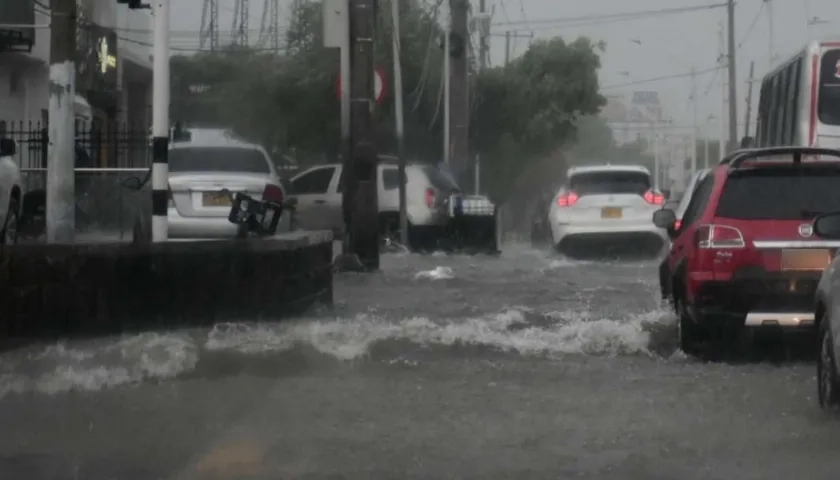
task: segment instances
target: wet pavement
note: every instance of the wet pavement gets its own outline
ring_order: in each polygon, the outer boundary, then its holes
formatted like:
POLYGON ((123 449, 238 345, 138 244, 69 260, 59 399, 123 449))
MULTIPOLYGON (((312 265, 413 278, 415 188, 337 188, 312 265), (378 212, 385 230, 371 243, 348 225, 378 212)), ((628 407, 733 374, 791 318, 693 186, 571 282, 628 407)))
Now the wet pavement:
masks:
POLYGON ((840 422, 816 407, 814 368, 809 361, 729 365, 698 363, 676 351, 674 317, 658 303, 655 262, 628 263, 574 262, 522 248, 509 248, 501 258, 450 256, 385 255, 382 273, 341 275, 336 279, 336 309, 278 325, 231 323, 206 331, 171 332, 39 347, 0 355, 0 478, 55 479, 329 478, 770 479, 835 479, 840 468, 840 422))

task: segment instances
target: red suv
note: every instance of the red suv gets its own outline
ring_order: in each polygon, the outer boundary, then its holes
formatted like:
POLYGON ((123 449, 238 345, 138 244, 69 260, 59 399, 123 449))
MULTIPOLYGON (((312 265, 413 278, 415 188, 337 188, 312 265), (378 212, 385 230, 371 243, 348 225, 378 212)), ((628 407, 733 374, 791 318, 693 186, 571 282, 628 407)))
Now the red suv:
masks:
POLYGON ((814 237, 812 221, 818 214, 840 210, 840 150, 803 147, 774 147, 770 148, 738 150, 726 157, 699 183, 678 227, 674 211, 663 209, 654 213, 654 224, 668 230, 672 243, 661 277, 662 291, 666 292, 679 317, 678 326, 680 347, 687 353, 695 354, 705 345, 709 354, 725 352, 740 336, 745 327, 774 327, 786 329, 813 330, 814 293, 822 272, 827 267, 840 243, 814 237))

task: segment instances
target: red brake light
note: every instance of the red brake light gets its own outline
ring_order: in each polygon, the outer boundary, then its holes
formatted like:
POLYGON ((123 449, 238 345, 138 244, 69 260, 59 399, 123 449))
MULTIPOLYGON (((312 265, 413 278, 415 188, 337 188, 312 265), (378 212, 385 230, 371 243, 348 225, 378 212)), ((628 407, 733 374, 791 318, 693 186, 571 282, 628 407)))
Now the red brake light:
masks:
POLYGON ((743 236, 738 228, 720 225, 700 225, 695 234, 695 240, 698 248, 703 249, 721 249, 732 248, 736 249, 746 247, 743 236))
POLYGON ((270 202, 278 204, 282 204, 284 199, 282 190, 279 186, 272 184, 267 184, 264 189, 262 197, 264 201, 270 202))
POLYGON ((681 220, 679 219, 678 218, 675 222, 674 226, 674 230, 679 230, 679 229, 681 225, 681 220))
POLYGON ((557 197, 556 202, 559 207, 570 207, 574 205, 578 201, 579 197, 576 193, 572 192, 568 192, 557 197))
POLYGON ((425 191, 425 201, 428 208, 432 208, 434 206, 435 200, 435 194, 434 189, 428 187, 425 191))
POLYGON ((649 203, 655 205, 660 205, 664 204, 665 200, 664 195, 660 193, 653 190, 647 190, 643 195, 644 200, 649 203))

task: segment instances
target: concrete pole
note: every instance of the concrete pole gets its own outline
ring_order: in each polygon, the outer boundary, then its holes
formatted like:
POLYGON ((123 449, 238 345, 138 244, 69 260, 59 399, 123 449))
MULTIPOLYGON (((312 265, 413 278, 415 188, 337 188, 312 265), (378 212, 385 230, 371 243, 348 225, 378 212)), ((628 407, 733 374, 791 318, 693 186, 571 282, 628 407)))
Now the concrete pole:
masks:
POLYGON ((443 104, 444 108, 443 135, 443 160, 446 165, 450 164, 451 144, 451 104, 450 100, 451 96, 451 70, 450 57, 452 25, 451 18, 451 8, 448 8, 445 15, 443 67, 444 85, 444 95, 443 104))
POLYGON ((76 0, 52 0, 50 5, 52 13, 51 22, 50 60, 49 77, 48 157, 46 187, 46 230, 48 243, 70 244, 74 242, 75 232, 75 135, 74 115, 76 71, 74 60, 76 52, 76 29, 77 7, 76 0))
POLYGON ((169 43, 170 35, 170 0, 156 0, 154 6, 153 73, 153 153, 152 176, 152 242, 164 242, 168 240, 168 159, 169 137, 170 75, 169 43))
POLYGON ((737 133, 737 82, 736 55, 735 26, 735 0, 728 0, 727 7, 727 16, 728 26, 727 33, 728 37, 727 42, 728 56, 728 75, 729 123, 728 127, 729 131, 729 147, 726 152, 736 149, 739 143, 737 133))
POLYGON ((399 0, 391 0, 392 20, 392 41, 393 59, 396 133, 399 164, 398 168, 399 186, 399 207, 400 217, 399 221, 400 235, 400 241, 404 247, 408 245, 408 221, 407 217, 406 166, 407 160, 405 156, 404 139, 403 87, 401 69, 400 25, 399 12, 399 0))

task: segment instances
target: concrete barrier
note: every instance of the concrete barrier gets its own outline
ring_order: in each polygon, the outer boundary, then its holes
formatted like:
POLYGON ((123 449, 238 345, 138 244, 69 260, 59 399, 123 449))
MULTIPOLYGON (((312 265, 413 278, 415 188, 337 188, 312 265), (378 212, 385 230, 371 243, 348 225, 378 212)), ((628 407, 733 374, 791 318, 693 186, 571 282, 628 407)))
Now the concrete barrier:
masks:
POLYGON ((331 232, 295 232, 268 239, 170 242, 143 246, 120 243, 90 243, 71 245, 18 245, 0 250, 0 344, 6 346, 28 341, 211 325, 220 321, 271 319, 298 313, 316 303, 331 304, 333 299, 333 245, 331 232))

